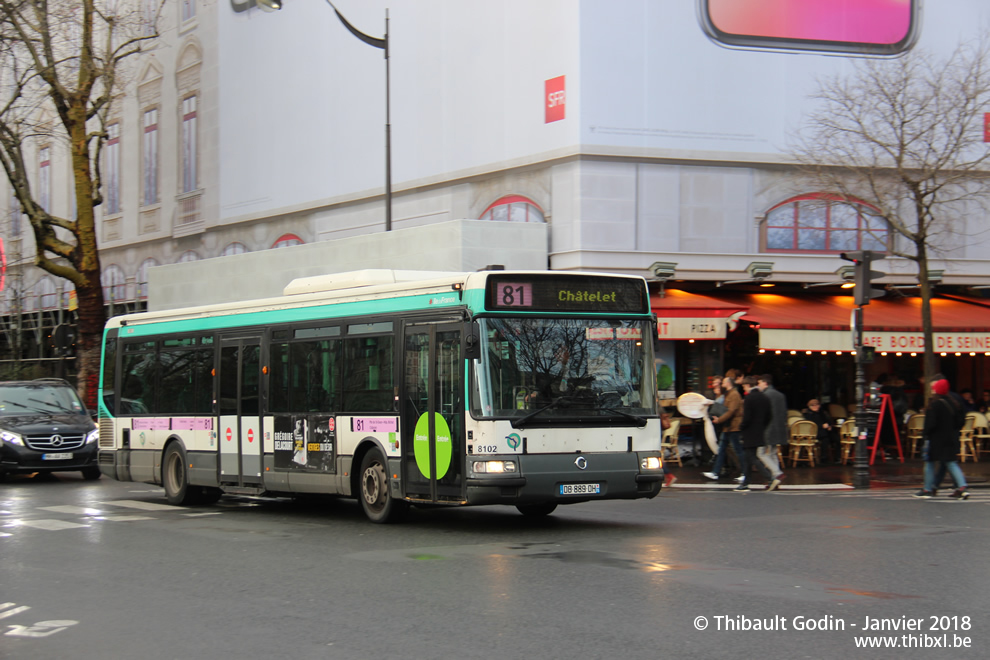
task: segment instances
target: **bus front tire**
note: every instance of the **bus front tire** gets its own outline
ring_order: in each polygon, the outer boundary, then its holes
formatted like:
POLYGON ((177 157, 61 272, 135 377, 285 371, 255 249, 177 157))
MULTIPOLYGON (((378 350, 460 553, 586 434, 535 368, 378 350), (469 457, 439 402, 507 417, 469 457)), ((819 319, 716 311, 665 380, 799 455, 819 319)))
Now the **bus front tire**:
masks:
POLYGON ((379 449, 372 449, 366 453, 362 460, 359 475, 359 491, 358 495, 364 512, 368 519, 376 523, 386 523, 399 522, 404 516, 408 508, 408 503, 394 498, 391 493, 385 459, 379 449))
POLYGON ((162 480, 165 491, 167 502, 173 505, 188 505, 198 503, 201 491, 199 487, 189 486, 185 452, 179 443, 173 443, 166 449, 163 460, 162 475, 162 480))
POLYGON ((520 513, 528 517, 544 517, 549 515, 557 508, 557 504, 553 502, 542 502, 544 503, 528 504, 521 504, 516 506, 520 513))

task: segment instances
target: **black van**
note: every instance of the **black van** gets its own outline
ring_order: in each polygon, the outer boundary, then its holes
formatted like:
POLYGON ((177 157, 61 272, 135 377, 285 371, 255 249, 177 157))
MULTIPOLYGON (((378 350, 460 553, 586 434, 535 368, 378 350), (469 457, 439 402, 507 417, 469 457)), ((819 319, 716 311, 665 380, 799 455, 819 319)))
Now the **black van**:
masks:
POLYGON ((0 480, 8 473, 23 473, 69 471, 81 471, 86 480, 99 480, 101 473, 97 463, 98 430, 75 390, 69 383, 60 379, 45 378, 29 381, 14 381, 0 382, 0 480))

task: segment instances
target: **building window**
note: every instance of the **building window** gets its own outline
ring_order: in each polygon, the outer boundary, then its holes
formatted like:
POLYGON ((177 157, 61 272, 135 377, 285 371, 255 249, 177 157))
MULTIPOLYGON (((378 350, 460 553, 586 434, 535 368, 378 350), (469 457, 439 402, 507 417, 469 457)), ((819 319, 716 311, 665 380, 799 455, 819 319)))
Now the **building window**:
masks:
POLYGON ((105 162, 106 198, 106 214, 116 214, 121 212, 120 189, 120 123, 112 123, 107 128, 108 138, 105 149, 105 162))
POLYGON ((144 152, 143 167, 143 205, 147 206, 155 204, 159 201, 158 186, 158 108, 153 108, 144 112, 144 119, 143 123, 144 131, 143 148, 144 152))
POLYGON ((544 213, 533 201, 521 196, 506 196, 493 203, 480 215, 480 219, 507 222, 545 222, 544 213))
POLYGON ((17 197, 13 186, 9 186, 9 203, 8 210, 10 225, 10 238, 19 238, 22 230, 21 227, 22 211, 20 202, 17 197))
POLYGON ((769 252, 835 252, 861 250, 887 251, 889 236, 887 224, 865 203, 843 199, 834 195, 820 194, 810 194, 790 199, 774 207, 767 213, 764 228, 765 249, 769 252))
POLYGON ((200 259, 199 254, 192 250, 189 250, 181 254, 176 263, 181 263, 197 261, 200 259))
POLYGON ((272 246, 273 249, 287 247, 297 245, 304 244, 304 241, 294 234, 288 233, 290 234, 284 234, 275 241, 272 246))
POLYGON ((187 193, 197 190, 198 164, 197 116, 197 98, 194 94, 184 99, 182 105, 182 192, 187 193))
POLYGON ((142 4, 143 14, 142 18, 143 28, 143 36, 152 36, 156 34, 158 15, 160 0, 143 0, 142 4))
POLYGON ((160 265, 156 259, 148 258, 143 261, 137 271, 137 298, 140 300, 146 300, 148 297, 148 269, 160 265))
POLYGON ((39 204, 46 213, 51 213, 51 159, 50 161, 51 148, 46 146, 39 149, 39 204))
POLYGON ((51 278, 46 277, 38 282, 36 289, 39 301, 39 308, 45 310, 55 309, 57 305, 57 298, 55 286, 51 278))
POLYGON ((120 302, 126 299, 126 277, 123 270, 118 265, 110 265, 104 271, 101 279, 103 287, 104 301, 108 303, 120 302))
POLYGON ((244 244, 238 242, 234 242, 227 245, 223 250, 220 256, 230 256, 249 252, 249 251, 244 244))
POLYGON ((196 14, 196 0, 181 0, 181 19, 183 22, 195 18, 196 14))

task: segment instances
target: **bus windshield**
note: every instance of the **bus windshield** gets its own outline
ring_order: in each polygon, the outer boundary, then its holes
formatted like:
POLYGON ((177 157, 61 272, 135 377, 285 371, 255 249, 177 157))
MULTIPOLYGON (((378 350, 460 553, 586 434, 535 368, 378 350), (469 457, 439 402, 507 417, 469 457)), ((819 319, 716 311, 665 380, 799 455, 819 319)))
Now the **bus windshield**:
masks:
POLYGON ((569 420, 645 423, 645 417, 656 416, 655 384, 650 323, 645 320, 539 318, 500 318, 479 318, 481 329, 481 360, 476 363, 472 386, 472 411, 475 417, 512 419, 515 423, 558 423, 569 420))

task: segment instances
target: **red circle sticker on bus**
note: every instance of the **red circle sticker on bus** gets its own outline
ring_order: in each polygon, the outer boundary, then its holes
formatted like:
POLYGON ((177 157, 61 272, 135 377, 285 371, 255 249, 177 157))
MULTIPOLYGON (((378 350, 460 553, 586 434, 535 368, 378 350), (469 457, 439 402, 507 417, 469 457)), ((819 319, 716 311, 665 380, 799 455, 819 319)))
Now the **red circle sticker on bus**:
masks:
POLYGON ((232 433, 231 428, 228 427, 226 430, 226 437, 227 441, 231 441, 232 439, 232 433))
POLYGON ((248 442, 252 444, 254 437, 253 429, 249 429, 247 435, 248 442))
POLYGON ((328 421, 328 429, 331 433, 335 431, 335 422, 334 418, 330 418, 328 421))

